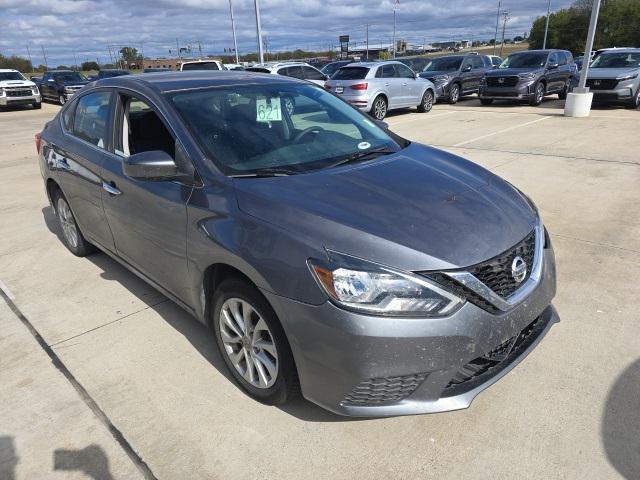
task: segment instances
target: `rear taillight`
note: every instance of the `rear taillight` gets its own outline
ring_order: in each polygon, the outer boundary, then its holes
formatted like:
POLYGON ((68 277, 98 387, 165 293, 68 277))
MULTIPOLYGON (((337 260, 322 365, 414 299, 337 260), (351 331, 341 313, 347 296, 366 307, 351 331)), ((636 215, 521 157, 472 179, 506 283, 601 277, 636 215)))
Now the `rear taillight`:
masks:
POLYGON ((41 143, 41 133, 36 133, 35 136, 35 143, 38 155, 39 153, 40 155, 41 143))
POLYGON ((368 84, 366 83, 361 83, 359 84, 355 84, 350 86, 351 89, 361 91, 367 90, 368 86, 368 84))

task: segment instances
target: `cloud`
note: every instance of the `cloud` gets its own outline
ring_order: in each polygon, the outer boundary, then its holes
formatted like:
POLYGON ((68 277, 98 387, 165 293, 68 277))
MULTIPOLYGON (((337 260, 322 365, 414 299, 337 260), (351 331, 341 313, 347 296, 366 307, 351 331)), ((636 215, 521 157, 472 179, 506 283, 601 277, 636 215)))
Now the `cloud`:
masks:
MULTIPOLYGON (((26 56, 26 44, 31 46, 34 63, 41 63, 40 45, 45 46, 50 64, 74 63, 74 54, 78 61, 98 58, 103 62, 109 61, 108 45, 130 45, 143 50, 146 56, 167 56, 176 49, 176 40, 181 47, 190 45, 197 53, 199 41, 204 54, 220 54, 232 45, 228 0, 0 0, 4 26, 0 44, 1 54, 26 56)), ((365 24, 369 24, 369 39, 371 43, 390 43, 393 27, 394 0, 260 0, 262 26, 270 51, 298 48, 325 49, 337 45, 339 35, 348 33, 353 41, 364 42, 365 24)), ((441 40, 462 39, 491 39, 494 35, 497 5, 496 0, 400 0, 396 13, 397 38, 420 44, 441 40)), ((533 19, 545 14, 546 2, 539 0, 503 0, 503 8, 510 11, 511 19, 507 25, 507 37, 521 35, 530 28, 533 19)), ((233 0, 239 49, 242 54, 256 50, 254 0, 233 0)), ((555 0, 554 9, 569 6, 573 0, 555 0)))

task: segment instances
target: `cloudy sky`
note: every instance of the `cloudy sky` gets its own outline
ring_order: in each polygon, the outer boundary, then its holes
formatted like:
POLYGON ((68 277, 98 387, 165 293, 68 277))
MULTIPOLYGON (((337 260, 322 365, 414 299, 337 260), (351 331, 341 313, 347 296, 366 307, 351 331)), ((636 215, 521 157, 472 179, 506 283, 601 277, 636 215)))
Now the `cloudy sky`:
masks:
MULTIPOLYGON (((228 0, 0 0, 0 54, 27 56, 28 45, 35 65, 43 63, 41 46, 45 47, 49 65, 70 64, 87 60, 109 61, 109 45, 128 45, 144 49, 145 57, 168 56, 176 50, 176 41, 183 47, 191 45, 195 52, 199 41, 204 54, 219 54, 232 45, 228 0)), ((350 34, 352 40, 364 42, 365 24, 369 24, 369 43, 389 43, 392 35, 394 0, 260 0, 262 27, 270 51, 295 48, 318 49, 336 45, 340 34, 350 34)), ((456 39, 489 39, 494 35, 498 0, 400 0, 397 10, 397 37, 417 44, 456 39)), ((510 13, 506 35, 512 37, 528 31, 533 19, 546 13, 547 0, 502 0, 502 7, 510 13)), ((255 19, 252 0, 233 0, 240 54, 256 50, 255 19)), ((571 5, 573 0, 552 0, 552 10, 571 5)))

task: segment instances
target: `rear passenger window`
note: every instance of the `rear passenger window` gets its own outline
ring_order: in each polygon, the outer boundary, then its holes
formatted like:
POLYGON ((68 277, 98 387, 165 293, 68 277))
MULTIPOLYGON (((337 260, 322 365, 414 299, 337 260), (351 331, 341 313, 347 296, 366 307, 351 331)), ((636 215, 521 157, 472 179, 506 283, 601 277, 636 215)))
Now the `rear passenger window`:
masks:
POLYGON ((304 79, 302 68, 299 66, 293 66, 278 70, 280 74, 294 78, 300 79, 304 79))
POLYGON ((311 67, 302 66, 304 67, 302 67, 304 74, 304 78, 308 80, 325 80, 325 78, 323 74, 317 70, 311 67))
POLYGON ((62 121, 64 130, 71 133, 73 130, 73 124, 74 114, 76 106, 76 102, 72 103, 69 103, 66 107, 62 113, 62 121))
POLYGON ((108 126, 107 123, 109 111, 109 100, 111 96, 110 92, 103 91, 85 95, 78 100, 73 122, 73 128, 72 133, 77 137, 101 148, 106 148, 106 142, 108 126))

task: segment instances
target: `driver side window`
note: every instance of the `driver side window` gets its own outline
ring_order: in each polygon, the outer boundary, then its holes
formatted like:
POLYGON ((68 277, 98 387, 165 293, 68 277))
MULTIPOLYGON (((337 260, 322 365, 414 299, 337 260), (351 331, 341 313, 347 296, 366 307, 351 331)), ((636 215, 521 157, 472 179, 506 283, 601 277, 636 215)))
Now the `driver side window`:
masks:
POLYGON ((410 68, 404 65, 397 64, 395 66, 398 71, 400 77, 403 78, 415 78, 415 74, 413 72, 410 68))
POLYGON ((552 53, 549 57, 548 61, 548 65, 558 64, 558 57, 556 53, 552 53))
POLYGON ((121 112, 119 122, 121 135, 119 135, 115 153, 124 157, 143 152, 158 150, 164 151, 175 159, 175 140, 158 115, 148 103, 135 97, 120 94, 121 112))

